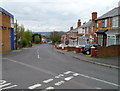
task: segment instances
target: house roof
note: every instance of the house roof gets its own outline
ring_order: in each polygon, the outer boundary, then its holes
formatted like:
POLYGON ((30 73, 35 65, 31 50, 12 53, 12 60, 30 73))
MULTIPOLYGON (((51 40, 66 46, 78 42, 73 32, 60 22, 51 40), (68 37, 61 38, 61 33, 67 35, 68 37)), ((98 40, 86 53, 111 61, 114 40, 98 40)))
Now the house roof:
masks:
POLYGON ((107 29, 98 29, 100 30, 96 31, 96 33, 104 33, 109 30, 107 29))
POLYGON ((111 29, 113 30, 108 30, 106 33, 106 34, 111 35, 120 35, 120 29, 111 29))
POLYGON ((7 11, 0 7, 0 12, 4 13, 12 18, 14 18, 14 16, 7 11))
POLYGON ((94 23, 92 21, 88 21, 88 22, 84 24, 81 26, 80 25, 81 28, 85 27, 94 26, 94 23))
POLYGON ((109 11, 103 15, 101 16, 94 20, 106 19, 105 18, 116 16, 120 15, 120 7, 116 7, 118 8, 115 8, 109 11))
POLYGON ((73 33, 78 32, 78 28, 74 28, 76 29, 70 30, 66 33, 73 33))

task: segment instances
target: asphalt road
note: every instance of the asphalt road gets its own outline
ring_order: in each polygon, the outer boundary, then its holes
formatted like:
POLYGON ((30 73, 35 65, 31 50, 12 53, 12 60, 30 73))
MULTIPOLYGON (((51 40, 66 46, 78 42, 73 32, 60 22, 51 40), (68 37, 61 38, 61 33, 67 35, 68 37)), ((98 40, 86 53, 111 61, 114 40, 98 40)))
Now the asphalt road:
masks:
POLYGON ((118 84, 118 71, 117 69, 113 69, 85 62, 79 60, 63 54, 58 53, 55 48, 51 45, 47 44, 44 44, 40 45, 34 45, 33 47, 29 48, 25 48, 21 50, 14 51, 3 55, 2 64, 2 79, 4 80, 0 80, 0 88, 5 89, 40 89, 44 90, 59 89, 118 89, 119 85, 118 84))

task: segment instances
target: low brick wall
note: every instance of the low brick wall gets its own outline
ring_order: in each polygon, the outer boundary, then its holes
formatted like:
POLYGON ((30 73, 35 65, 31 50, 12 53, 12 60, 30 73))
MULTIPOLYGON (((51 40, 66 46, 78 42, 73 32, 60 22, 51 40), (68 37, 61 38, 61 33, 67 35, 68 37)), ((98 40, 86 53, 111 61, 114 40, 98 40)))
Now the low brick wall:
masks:
POLYGON ((120 56, 120 45, 111 45, 113 46, 104 47, 106 46, 98 47, 96 51, 96 52, 93 56, 99 57, 103 57, 114 56, 120 56))
POLYGON ((76 47, 69 47, 69 46, 65 48, 65 50, 70 51, 75 51, 76 49, 76 47))

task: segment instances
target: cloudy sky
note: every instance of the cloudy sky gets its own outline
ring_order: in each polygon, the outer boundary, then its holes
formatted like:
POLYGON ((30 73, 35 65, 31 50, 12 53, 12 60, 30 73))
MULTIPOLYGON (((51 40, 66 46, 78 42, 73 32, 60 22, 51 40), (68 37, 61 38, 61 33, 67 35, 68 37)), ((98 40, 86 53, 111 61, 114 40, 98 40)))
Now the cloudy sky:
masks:
POLYGON ((82 19, 81 20, 82 23, 91 19, 91 13, 94 12, 98 12, 98 17, 112 9, 118 6, 118 1, 120 1, 120 0, 0 0, 0 6, 8 11, 12 14, 14 15, 15 19, 17 19, 19 23, 19 24, 23 24, 25 27, 33 31, 39 32, 48 31, 55 31, 53 30, 60 31, 68 31, 69 29, 69 27, 73 26, 74 28, 76 27, 76 23, 78 19, 82 19))

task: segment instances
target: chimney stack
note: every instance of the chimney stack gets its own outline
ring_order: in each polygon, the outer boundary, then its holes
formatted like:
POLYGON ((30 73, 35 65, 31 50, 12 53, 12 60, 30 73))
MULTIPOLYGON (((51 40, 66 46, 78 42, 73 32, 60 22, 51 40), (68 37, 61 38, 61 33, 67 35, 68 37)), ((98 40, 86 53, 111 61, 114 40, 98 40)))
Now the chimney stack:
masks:
POLYGON ((92 12, 92 20, 95 20, 97 17, 97 12, 92 12))
POLYGON ((77 24, 77 27, 80 27, 81 26, 81 22, 79 18, 77 24))
POLYGON ((70 27, 70 30, 73 30, 73 27, 70 27))
POLYGON ((83 24, 83 25, 86 24, 86 20, 83 24))

